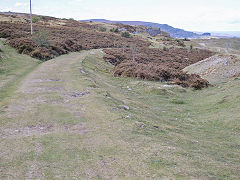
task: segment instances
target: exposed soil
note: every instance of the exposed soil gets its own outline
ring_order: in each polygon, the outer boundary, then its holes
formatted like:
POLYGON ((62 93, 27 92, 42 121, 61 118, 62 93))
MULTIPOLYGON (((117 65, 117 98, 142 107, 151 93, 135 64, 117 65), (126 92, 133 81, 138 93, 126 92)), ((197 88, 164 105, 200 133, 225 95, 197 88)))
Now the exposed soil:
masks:
POLYGON ((240 59, 238 56, 230 55, 216 55, 211 57, 197 63, 189 66, 184 69, 185 72, 197 74, 201 76, 202 78, 206 79, 211 83, 213 84, 225 81, 229 79, 230 78, 236 77, 240 75, 240 59))
POLYGON ((208 81, 204 80, 197 75, 193 74, 190 75, 183 72, 182 71, 185 67, 207 58, 213 55, 212 51, 196 49, 189 51, 186 49, 176 48, 172 48, 166 51, 159 49, 141 48, 133 49, 129 48, 127 49, 109 49, 105 50, 106 55, 104 59, 109 62, 116 66, 114 72, 115 76, 119 76, 136 77, 142 79, 158 81, 172 81, 181 86, 186 87, 192 87, 195 89, 200 89, 208 86, 209 85, 208 81))

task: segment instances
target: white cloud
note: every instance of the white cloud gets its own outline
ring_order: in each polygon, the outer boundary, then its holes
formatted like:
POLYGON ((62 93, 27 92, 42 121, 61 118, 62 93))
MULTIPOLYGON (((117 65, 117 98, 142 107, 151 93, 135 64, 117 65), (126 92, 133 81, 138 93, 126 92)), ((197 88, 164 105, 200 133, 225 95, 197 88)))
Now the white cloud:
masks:
POLYGON ((13 11, 13 9, 9 7, 5 7, 7 8, 0 8, 0 11, 5 12, 13 11))
POLYGON ((26 3, 16 2, 15 5, 15 7, 24 7, 28 6, 28 3, 26 3))
POLYGON ((15 5, 17 7, 22 6, 22 3, 18 2, 16 2, 15 5))

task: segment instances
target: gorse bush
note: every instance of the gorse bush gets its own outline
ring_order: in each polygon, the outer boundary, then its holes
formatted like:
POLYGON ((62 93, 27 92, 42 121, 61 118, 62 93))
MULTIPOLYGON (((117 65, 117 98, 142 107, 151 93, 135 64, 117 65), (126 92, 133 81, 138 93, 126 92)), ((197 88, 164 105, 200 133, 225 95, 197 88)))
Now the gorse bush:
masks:
POLYGON ((106 30, 106 27, 101 27, 100 26, 99 31, 104 32, 106 32, 107 28, 106 30))
POLYGON ((126 32, 122 32, 121 35, 121 36, 126 38, 130 38, 131 36, 129 32, 125 31, 126 32))
POLYGON ((178 45, 182 47, 185 47, 184 41, 182 40, 177 40, 178 45))
POLYGON ((119 31, 119 29, 117 28, 114 28, 110 29, 110 32, 113 32, 118 33, 119 31))
POLYGON ((38 32, 33 35, 33 39, 36 44, 40 47, 48 47, 50 46, 49 37, 48 33, 45 31, 40 31, 38 32))
POLYGON ((36 16, 35 15, 32 19, 32 22, 35 23, 41 20, 40 19, 40 18, 36 16))

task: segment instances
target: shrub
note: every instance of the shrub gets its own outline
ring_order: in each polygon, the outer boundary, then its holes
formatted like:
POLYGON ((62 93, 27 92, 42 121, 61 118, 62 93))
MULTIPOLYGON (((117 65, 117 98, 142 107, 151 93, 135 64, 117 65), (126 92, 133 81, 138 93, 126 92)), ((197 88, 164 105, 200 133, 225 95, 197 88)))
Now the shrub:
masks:
POLYGON ((40 31, 36 33, 35 33, 33 37, 34 42, 39 46, 42 47, 49 47, 50 45, 48 33, 45 31, 40 31))
POLYGON ((114 28, 110 29, 110 32, 113 32, 118 33, 119 31, 119 29, 117 28, 114 28))
POLYGON ((163 48, 164 51, 168 51, 168 49, 165 45, 163 48))
POLYGON ((41 19, 39 17, 35 16, 32 18, 32 22, 35 23, 39 21, 41 19))
POLYGON ((46 20, 46 17, 45 16, 41 16, 41 20, 44 20, 42 21, 46 20))
POLYGON ((191 51, 193 49, 193 45, 191 43, 190 48, 191 51))
MULTIPOLYGON (((30 35, 29 24, 25 23, 26 22, 20 23, 0 22, 0 33, 7 38, 7 44, 17 49, 21 53, 29 54, 36 49, 38 49, 42 46, 48 46, 50 41, 50 46, 44 49, 44 51, 55 57, 69 52, 78 51, 84 49, 84 50, 100 48, 115 47, 122 47, 125 43, 128 47, 132 44, 137 44, 138 47, 148 47, 150 44, 150 42, 143 40, 139 38, 132 38, 127 39, 122 37, 117 34, 110 33, 100 33, 98 29, 89 28, 88 24, 83 22, 79 23, 77 22, 72 22, 68 20, 64 26, 58 27, 52 26, 49 24, 44 25, 44 28, 40 23, 36 23, 34 27, 34 32, 33 36, 30 35), (45 31, 48 33, 42 33, 34 34, 40 31, 45 31), (41 43, 44 38, 46 43, 41 43), (80 26, 82 28, 76 28, 80 26), (72 40, 70 41, 66 40, 72 40)), ((32 54, 36 57, 40 57, 36 51, 32 54)), ((46 20, 51 19, 51 18, 46 17, 46 20)), ((44 52, 41 49, 40 53, 44 52)), ((46 58, 46 55, 42 56, 46 58)))
POLYGON ((129 32, 125 31, 126 32, 122 32, 121 35, 121 36, 126 38, 130 38, 131 36, 129 32))
MULTIPOLYGON (((188 53, 188 49, 180 48, 169 48, 166 52, 160 49, 154 48, 145 48, 139 47, 137 51, 133 49, 135 49, 132 45, 122 52, 122 49, 105 49, 106 56, 104 56, 105 61, 109 62, 115 66, 114 71, 114 76, 119 76, 134 77, 147 80, 158 81, 170 81, 174 83, 183 87, 190 87, 196 89, 201 89, 205 87, 208 87, 209 83, 207 80, 202 79, 199 75, 193 74, 188 74, 182 71, 185 67, 212 56, 212 52, 206 50, 194 49, 188 53)), ((167 49, 166 47, 163 49, 167 49)))
POLYGON ((185 47, 184 41, 180 40, 177 40, 178 45, 182 47, 185 47))
POLYGON ((106 27, 101 26, 99 29, 99 31, 104 32, 106 32, 107 28, 106 30, 106 27))
POLYGON ((116 28, 115 27, 114 32, 118 33, 120 31, 118 30, 120 29, 116 28))

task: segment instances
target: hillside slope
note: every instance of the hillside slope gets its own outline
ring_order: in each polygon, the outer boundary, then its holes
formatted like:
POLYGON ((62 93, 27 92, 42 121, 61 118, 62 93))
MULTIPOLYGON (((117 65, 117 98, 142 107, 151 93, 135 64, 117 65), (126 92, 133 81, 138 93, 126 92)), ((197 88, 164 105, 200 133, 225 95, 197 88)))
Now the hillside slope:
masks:
MULTIPOLYGON (((187 49, 183 40, 175 39, 162 35, 162 33, 156 37, 150 36, 143 32, 138 34, 130 33, 126 35, 118 30, 119 26, 106 26, 110 24, 103 23, 81 22, 65 19, 35 15, 33 17, 35 20, 33 24, 34 28, 34 32, 32 36, 30 33, 29 18, 26 14, 18 14, 16 13, 12 15, 0 14, 0 38, 5 38, 7 44, 17 49, 18 53, 30 55, 32 57, 44 60, 48 60, 58 56, 72 52, 77 52, 82 50, 86 50, 104 48, 115 48, 118 50, 113 52, 115 54, 110 53, 110 57, 111 61, 118 61, 118 59, 131 61, 133 56, 142 56, 146 58, 141 60, 146 62, 136 61, 137 64, 128 63, 129 68, 125 67, 125 65, 120 69, 130 69, 127 71, 136 71, 131 68, 134 67, 138 67, 137 74, 133 73, 116 73, 119 75, 124 75, 144 79, 162 81, 172 81, 184 87, 192 87, 196 89, 200 89, 209 86, 208 82, 202 79, 197 75, 189 75, 181 71, 186 61, 193 63, 213 55, 209 50, 191 50, 191 52, 187 49), (164 68, 169 59, 173 60, 177 59, 178 62, 172 62, 171 64, 175 64, 173 70, 168 64, 168 68, 164 68), (152 64, 150 60, 154 61, 156 64, 152 64), (148 62, 146 56, 147 57, 151 57, 148 62), (142 51, 142 55, 138 53, 142 51), (180 55, 177 51, 181 51, 180 55)), ((125 25, 123 26, 133 31, 137 28, 130 25, 125 25)))
POLYGON ((199 91, 186 90, 180 87, 168 85, 164 83, 144 81, 128 78, 112 78, 113 66, 103 61, 103 54, 101 50, 92 50, 72 53, 64 55, 43 63, 17 84, 17 90, 8 94, 6 103, 0 112, 0 179, 141 179, 239 179, 240 160, 239 137, 240 133, 239 114, 239 91, 240 79, 236 79, 225 84, 199 91))
POLYGON ((166 32, 170 34, 172 38, 195 38, 200 37, 200 35, 193 32, 187 31, 186 31, 182 29, 175 28, 166 24, 161 24, 149 22, 137 21, 113 21, 102 19, 92 19, 88 20, 82 20, 87 22, 91 21, 96 22, 113 23, 127 24, 130 25, 144 26, 151 27, 157 27, 161 29, 161 30, 166 32))

